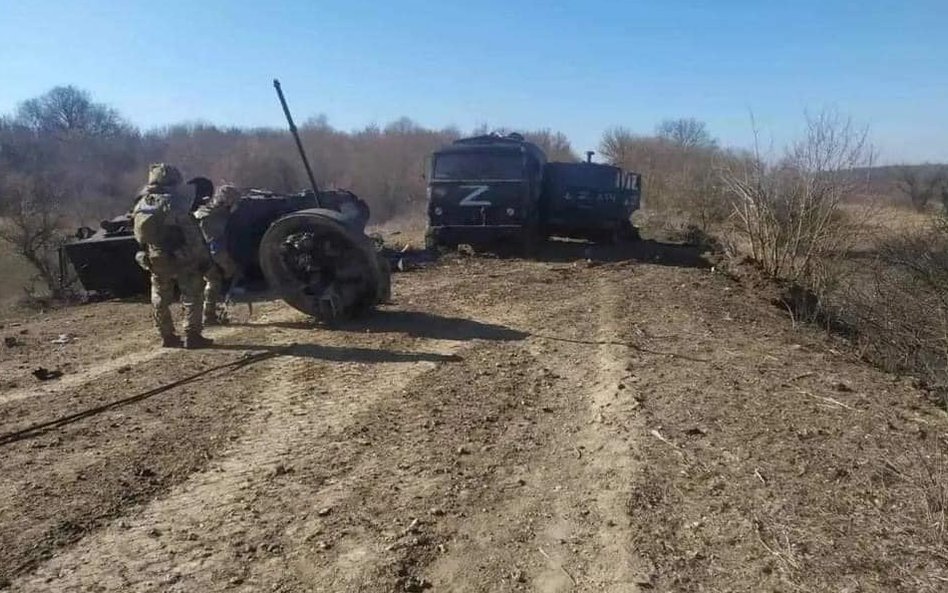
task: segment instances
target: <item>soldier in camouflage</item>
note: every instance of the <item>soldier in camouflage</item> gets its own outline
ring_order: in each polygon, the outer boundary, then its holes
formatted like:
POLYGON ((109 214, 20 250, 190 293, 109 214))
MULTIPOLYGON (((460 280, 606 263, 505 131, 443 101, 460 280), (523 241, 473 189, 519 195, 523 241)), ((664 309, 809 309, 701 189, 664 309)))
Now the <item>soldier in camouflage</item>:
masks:
POLYGON ((240 191, 234 185, 221 185, 207 202, 198 207, 194 214, 210 252, 212 264, 204 275, 205 282, 204 299, 204 323, 208 325, 220 324, 228 321, 226 307, 222 301, 224 284, 229 280, 233 281, 238 271, 238 266, 227 251, 226 230, 228 219, 235 207, 240 196, 240 191))
POLYGON ((202 273, 210 266, 210 258, 197 224, 189 213, 190 199, 179 192, 182 176, 175 167, 160 163, 150 165, 147 185, 143 188, 132 212, 136 239, 142 248, 135 258, 151 275, 151 294, 154 311, 154 320, 164 347, 200 348, 209 346, 213 342, 202 335, 203 284, 202 273), (176 334, 170 311, 176 283, 180 291, 182 305, 185 313, 183 342, 176 334))

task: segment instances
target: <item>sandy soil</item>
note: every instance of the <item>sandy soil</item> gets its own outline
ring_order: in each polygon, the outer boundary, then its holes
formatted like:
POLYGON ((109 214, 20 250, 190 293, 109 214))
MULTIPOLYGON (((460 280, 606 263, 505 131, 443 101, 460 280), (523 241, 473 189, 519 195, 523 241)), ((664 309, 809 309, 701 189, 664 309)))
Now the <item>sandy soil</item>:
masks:
POLYGON ((623 253, 560 245, 539 262, 458 257, 395 278, 395 302, 367 318, 332 328, 319 327, 278 302, 236 311, 237 324, 209 331, 218 346, 198 352, 157 349, 146 303, 103 302, 0 323, 16 344, 0 349, 0 588, 25 591, 937 591, 948 590, 948 418, 908 381, 874 371, 819 332, 793 326, 758 285, 716 273, 689 249, 644 242, 623 253), (39 366, 64 374, 41 383, 31 373, 39 366))

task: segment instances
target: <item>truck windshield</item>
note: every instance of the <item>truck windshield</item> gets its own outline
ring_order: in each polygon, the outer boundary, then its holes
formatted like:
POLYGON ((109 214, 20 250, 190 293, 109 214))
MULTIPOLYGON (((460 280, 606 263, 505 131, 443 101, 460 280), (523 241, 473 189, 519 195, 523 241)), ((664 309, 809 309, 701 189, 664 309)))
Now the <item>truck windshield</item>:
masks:
POLYGON ((523 162, 521 156, 517 154, 498 154, 483 152, 477 153, 456 153, 436 156, 433 175, 434 180, 518 180, 523 178, 523 162))

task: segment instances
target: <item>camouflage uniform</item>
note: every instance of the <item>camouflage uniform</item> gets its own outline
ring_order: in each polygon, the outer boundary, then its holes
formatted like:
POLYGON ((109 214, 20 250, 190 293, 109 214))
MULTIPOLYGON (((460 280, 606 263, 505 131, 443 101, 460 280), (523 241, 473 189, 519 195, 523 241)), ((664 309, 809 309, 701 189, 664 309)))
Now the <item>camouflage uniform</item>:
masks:
POLYGON ((155 164, 150 167, 147 185, 142 190, 133 210, 133 217, 136 221, 136 237, 144 250, 136 257, 151 274, 151 296, 154 309, 154 320, 165 347, 182 345, 180 339, 176 336, 170 310, 176 283, 180 290, 182 306, 185 314, 184 329, 185 338, 184 346, 189 348, 205 346, 211 342, 202 336, 203 283, 202 270, 208 267, 210 260, 199 229, 189 212, 189 200, 177 192, 177 187, 181 182, 181 176, 176 168, 163 164, 155 164), (149 243, 140 236, 137 222, 157 205, 170 202, 171 208, 162 221, 161 237, 149 243))
POLYGON ((238 267, 226 249, 226 233, 227 221, 240 195, 239 190, 231 185, 222 185, 208 202, 200 206, 194 214, 210 252, 213 263, 204 274, 205 285, 204 292, 204 323, 213 324, 226 322, 227 317, 226 309, 222 301, 224 284, 228 280, 234 278, 238 271, 238 267))

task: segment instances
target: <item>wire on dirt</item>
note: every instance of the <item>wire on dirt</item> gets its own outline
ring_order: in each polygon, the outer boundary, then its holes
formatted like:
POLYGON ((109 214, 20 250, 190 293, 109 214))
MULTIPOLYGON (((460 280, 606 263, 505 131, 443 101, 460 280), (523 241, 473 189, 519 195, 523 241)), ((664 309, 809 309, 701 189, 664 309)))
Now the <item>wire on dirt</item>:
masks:
POLYGON ((277 350, 255 353, 227 363, 205 369, 188 376, 135 395, 68 415, 52 420, 38 423, 16 431, 0 435, 0 446, 39 436, 49 431, 107 411, 113 409, 141 401, 191 382, 211 373, 226 369, 235 370, 257 362, 278 356, 295 345, 291 345, 277 350))

